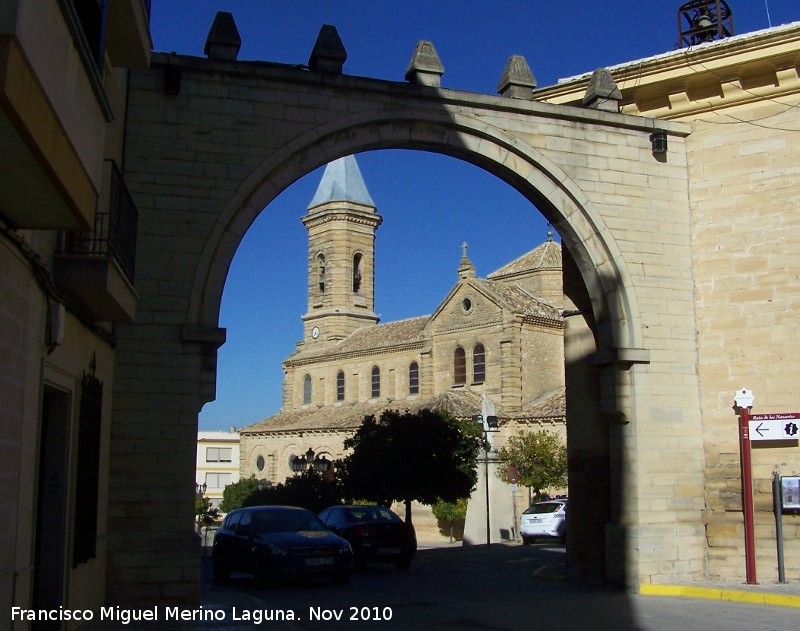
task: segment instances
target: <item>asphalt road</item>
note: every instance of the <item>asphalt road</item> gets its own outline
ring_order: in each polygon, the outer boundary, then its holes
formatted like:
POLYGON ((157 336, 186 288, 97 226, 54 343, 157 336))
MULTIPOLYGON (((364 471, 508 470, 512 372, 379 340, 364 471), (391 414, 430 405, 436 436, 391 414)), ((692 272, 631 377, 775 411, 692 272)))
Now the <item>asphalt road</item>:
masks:
POLYGON ((564 546, 540 544, 531 546, 505 545, 436 548, 419 551, 409 572, 398 572, 391 566, 369 566, 366 571, 354 574, 348 586, 338 586, 322 583, 261 589, 255 586, 250 578, 241 574, 222 586, 213 582, 208 565, 204 566, 203 587, 203 607, 216 610, 225 618, 199 626, 213 628, 253 628, 256 616, 263 618, 259 628, 303 630, 332 630, 341 628, 388 629, 445 629, 521 631, 528 629, 628 630, 673 631, 677 629, 782 631, 800 629, 800 610, 795 608, 676 597, 631 595, 614 589, 573 586, 557 579, 564 574, 564 546))

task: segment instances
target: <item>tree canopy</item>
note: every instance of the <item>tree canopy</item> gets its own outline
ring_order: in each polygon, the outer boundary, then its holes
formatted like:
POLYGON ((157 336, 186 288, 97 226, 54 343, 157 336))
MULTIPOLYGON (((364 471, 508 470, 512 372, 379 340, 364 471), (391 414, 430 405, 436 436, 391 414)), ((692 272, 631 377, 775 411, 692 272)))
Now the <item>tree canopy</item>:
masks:
POLYGON ((250 505, 246 503, 249 496, 259 489, 259 482, 253 475, 249 478, 242 478, 236 482, 225 486, 223 493, 223 498, 219 507, 221 511, 226 513, 239 507, 250 505))
POLYGON ((439 499, 450 502, 469 496, 477 480, 476 468, 478 452, 483 445, 483 431, 470 421, 460 421, 443 412, 423 409, 417 412, 387 410, 377 419, 368 415, 356 433, 344 442, 344 447, 353 449, 349 456, 335 463, 345 496, 373 501, 388 507, 394 501, 405 501, 407 522, 411 519, 411 501, 433 504, 439 499))
POLYGON ((498 450, 498 459, 502 466, 497 469, 498 477, 505 480, 507 466, 516 466, 520 472, 519 484, 530 487, 538 500, 546 489, 564 487, 567 483, 567 451, 560 437, 544 429, 533 432, 520 432, 515 436, 510 437, 506 444, 498 450))
POLYGON ((255 477, 245 478, 225 487, 220 507, 225 513, 240 507, 264 505, 291 505, 305 508, 317 513, 334 504, 341 503, 341 495, 337 482, 320 473, 310 469, 285 480, 287 482, 263 487, 255 477))

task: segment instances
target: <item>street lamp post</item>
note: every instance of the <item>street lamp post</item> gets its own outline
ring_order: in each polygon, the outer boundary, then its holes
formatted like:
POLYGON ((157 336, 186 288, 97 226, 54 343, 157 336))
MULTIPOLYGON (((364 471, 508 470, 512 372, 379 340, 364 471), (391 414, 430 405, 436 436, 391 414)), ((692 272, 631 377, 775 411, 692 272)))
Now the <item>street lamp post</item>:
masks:
POLYGON ((319 456, 315 457, 315 452, 310 447, 303 456, 293 456, 291 462, 292 470, 296 473, 300 473, 306 470, 312 470, 321 473, 327 473, 331 468, 333 463, 324 456, 319 456))
POLYGON ((484 423, 484 416, 481 414, 472 416, 474 422, 480 423, 483 429, 485 442, 484 448, 485 498, 486 520, 486 542, 488 546, 491 542, 491 526, 490 509, 489 486, 489 452, 490 450, 489 433, 497 430, 498 424, 497 416, 491 415, 487 415, 484 423))

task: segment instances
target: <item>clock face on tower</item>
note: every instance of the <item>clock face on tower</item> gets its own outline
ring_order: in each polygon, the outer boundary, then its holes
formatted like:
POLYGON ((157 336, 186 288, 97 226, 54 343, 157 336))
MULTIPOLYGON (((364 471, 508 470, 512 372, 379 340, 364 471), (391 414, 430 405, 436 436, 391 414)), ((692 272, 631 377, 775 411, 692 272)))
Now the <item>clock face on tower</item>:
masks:
POLYGON ((320 331, 319 327, 314 326, 311 332, 311 334, 313 339, 317 339, 319 337, 320 331))

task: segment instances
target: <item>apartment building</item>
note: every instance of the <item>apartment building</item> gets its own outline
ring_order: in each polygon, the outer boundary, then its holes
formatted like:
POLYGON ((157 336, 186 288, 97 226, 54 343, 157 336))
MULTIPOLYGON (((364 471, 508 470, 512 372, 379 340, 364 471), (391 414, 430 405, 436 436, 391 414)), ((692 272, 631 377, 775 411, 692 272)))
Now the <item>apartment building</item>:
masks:
POLYGON ((224 488, 228 485, 237 482, 239 478, 240 462, 239 433, 236 427, 232 427, 227 431, 198 431, 197 443, 196 490, 210 499, 213 506, 218 508, 223 497, 224 488))
MULTIPOLYGON (((117 324, 133 321, 138 299, 134 284, 137 210, 127 191, 122 151, 129 69, 147 69, 150 59, 149 0, 89 2, 78 0, 6 0, 0 9, 0 329, 0 510, 0 611, 9 612, 12 606, 40 609, 95 609, 105 601, 108 545, 107 534, 115 522, 133 516, 108 513, 109 471, 122 464, 110 461, 111 417, 117 324)), ((141 485, 143 500, 152 491, 141 485)))

